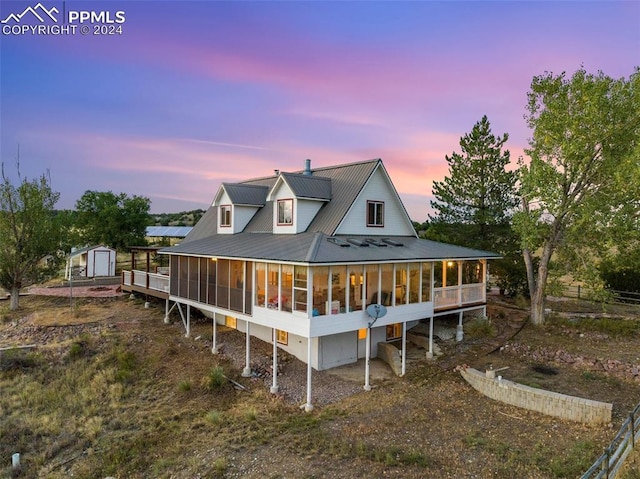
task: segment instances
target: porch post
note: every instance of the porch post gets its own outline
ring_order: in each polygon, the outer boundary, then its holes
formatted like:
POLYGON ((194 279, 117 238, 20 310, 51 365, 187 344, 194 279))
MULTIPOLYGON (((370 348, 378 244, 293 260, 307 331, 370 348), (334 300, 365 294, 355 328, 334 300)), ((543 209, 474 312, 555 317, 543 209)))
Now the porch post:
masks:
POLYGON ((369 326, 367 329, 365 355, 365 378, 364 391, 370 391, 371 387, 369 382, 370 370, 370 356, 371 352, 370 341, 371 329, 369 326))
POLYGON ((429 330, 429 350, 427 353, 427 359, 432 359, 433 357, 433 337, 434 317, 432 316, 430 317, 429 330))
POLYGON ((216 314, 214 311, 213 315, 212 326, 213 331, 212 332, 212 354, 216 354, 218 353, 217 342, 217 329, 216 314))
POLYGON ((312 368, 311 364, 312 360, 312 338, 308 336, 307 366, 307 392, 306 403, 304 406, 305 411, 309 412, 313 410, 313 405, 311 404, 312 384, 312 368))
POLYGON ((457 327, 456 336, 456 341, 459 341, 458 342, 462 341, 464 337, 463 326, 463 313, 461 310, 459 313, 459 322, 457 327))
POLYGON ((165 315, 163 321, 165 324, 169 324, 170 323, 169 316, 170 311, 169 306, 169 300, 168 297, 165 301, 165 315))
POLYGON ((246 324, 246 364, 241 376, 245 377, 251 377, 250 358, 250 323, 247 319, 246 324))
POLYGON ((276 328, 273 328, 272 332, 273 348, 273 353, 272 376, 272 385, 269 391, 273 394, 277 394, 279 389, 277 381, 277 376, 278 372, 277 367, 277 335, 276 328))
POLYGON ((190 306, 188 303, 186 306, 186 332, 185 337, 190 337, 190 306))
POLYGON ((406 372, 406 321, 401 324, 403 325, 402 336, 402 359, 401 372, 401 376, 404 376, 406 372))

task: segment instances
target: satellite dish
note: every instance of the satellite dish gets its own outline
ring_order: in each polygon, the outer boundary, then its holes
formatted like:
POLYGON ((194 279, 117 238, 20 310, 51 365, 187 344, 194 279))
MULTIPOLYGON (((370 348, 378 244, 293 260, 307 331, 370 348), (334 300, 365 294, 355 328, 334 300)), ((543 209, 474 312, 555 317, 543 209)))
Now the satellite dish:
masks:
POLYGON ((378 319, 385 316, 387 313, 387 309, 385 306, 378 304, 372 304, 366 307, 366 311, 369 316, 374 320, 368 324, 369 329, 376 321, 378 319))

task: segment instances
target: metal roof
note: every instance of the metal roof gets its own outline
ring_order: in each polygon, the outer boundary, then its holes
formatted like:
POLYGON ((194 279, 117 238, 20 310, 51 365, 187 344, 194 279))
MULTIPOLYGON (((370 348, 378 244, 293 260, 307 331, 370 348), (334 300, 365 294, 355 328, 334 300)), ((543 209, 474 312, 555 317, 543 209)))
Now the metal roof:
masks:
POLYGON ((433 260, 499 258, 498 254, 469 248, 426 240, 410 236, 371 237, 363 236, 331 236, 318 232, 308 232, 295 235, 280 235, 269 233, 241 233, 233 235, 217 235, 183 243, 173 247, 162 249, 160 253, 235 258, 287 262, 331 264, 339 263, 429 261, 433 260))
POLYGON ((191 231, 194 227, 180 226, 148 226, 146 229, 146 237, 172 237, 183 238, 187 236, 191 231))
POLYGON ((296 197, 301 198, 305 198, 325 200, 331 200, 331 179, 326 177, 308 175, 293 173, 282 173, 281 176, 283 179, 289 186, 296 197))
POLYGON ((268 191, 268 187, 261 185, 249 185, 238 183, 223 183, 223 188, 227 193, 231 201, 235 205, 265 206, 265 204, 268 191))

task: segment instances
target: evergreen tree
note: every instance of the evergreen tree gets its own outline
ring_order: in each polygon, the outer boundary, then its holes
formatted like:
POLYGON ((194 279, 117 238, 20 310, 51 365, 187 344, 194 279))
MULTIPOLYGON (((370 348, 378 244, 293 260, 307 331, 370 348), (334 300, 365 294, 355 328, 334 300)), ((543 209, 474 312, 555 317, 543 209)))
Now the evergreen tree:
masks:
POLYGON ((508 138, 507 132, 501 137, 497 137, 492 134, 489 120, 486 115, 476 123, 470 133, 465 134, 460 140, 461 153, 455 152, 445 158, 449 166, 449 175, 442 181, 433 181, 433 194, 436 198, 430 203, 436 214, 429 216, 431 227, 428 236, 452 243, 483 249, 496 249, 497 240, 504 236, 509 224, 511 215, 517 204, 515 193, 516 172, 505 170, 510 161, 510 152, 502 149, 508 138))

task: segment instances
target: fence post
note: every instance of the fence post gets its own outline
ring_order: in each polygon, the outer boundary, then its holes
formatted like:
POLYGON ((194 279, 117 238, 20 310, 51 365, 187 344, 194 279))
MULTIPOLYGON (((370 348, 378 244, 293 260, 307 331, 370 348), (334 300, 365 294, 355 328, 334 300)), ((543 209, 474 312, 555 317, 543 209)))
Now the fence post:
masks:
POLYGON ((630 415, 630 419, 631 423, 630 422, 631 434, 631 448, 633 449, 635 446, 635 420, 634 415, 635 409, 631 411, 630 415))
POLYGON ((611 448, 611 445, 609 445, 606 449, 606 462, 605 460, 606 468, 606 479, 609 479, 610 477, 609 473, 610 471, 611 448))
POLYGON ((578 285, 577 293, 578 299, 581 299, 581 285, 578 285))

